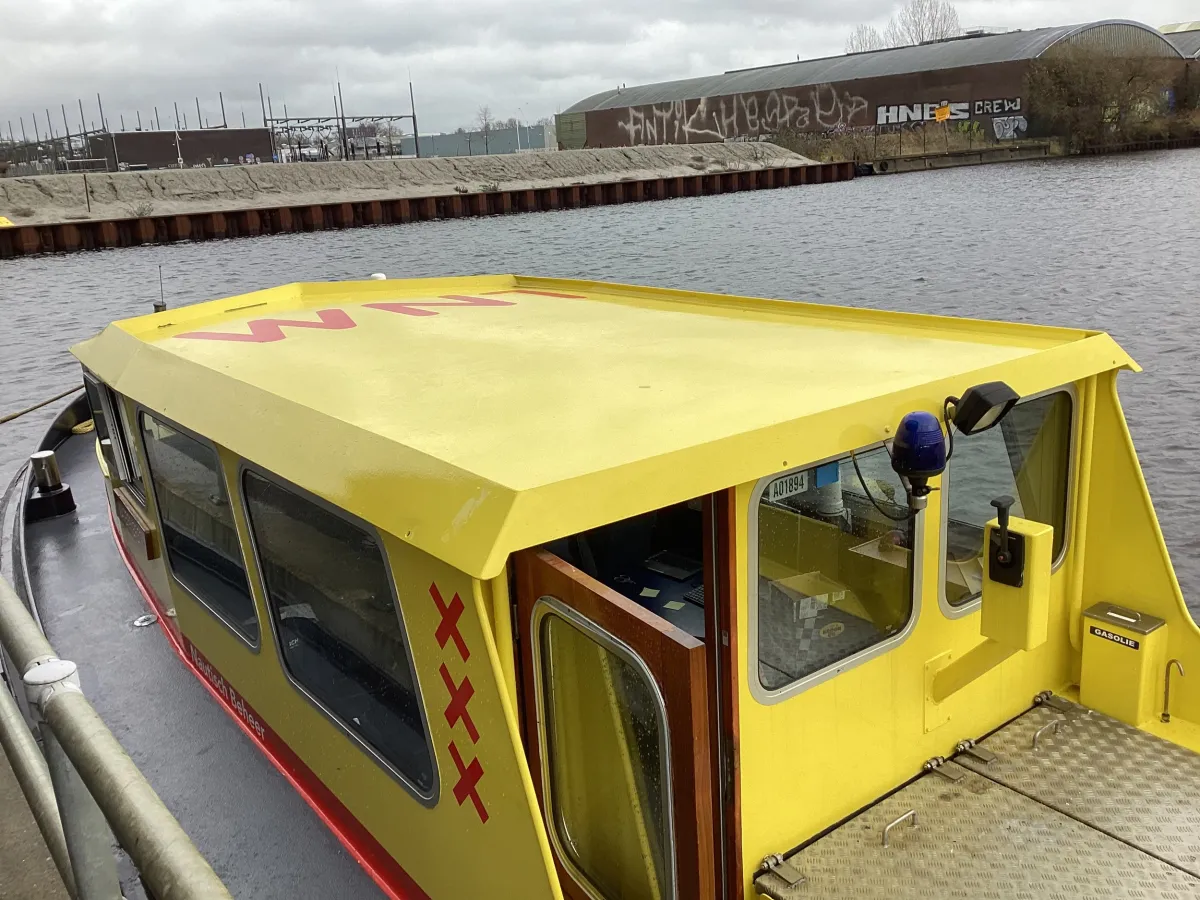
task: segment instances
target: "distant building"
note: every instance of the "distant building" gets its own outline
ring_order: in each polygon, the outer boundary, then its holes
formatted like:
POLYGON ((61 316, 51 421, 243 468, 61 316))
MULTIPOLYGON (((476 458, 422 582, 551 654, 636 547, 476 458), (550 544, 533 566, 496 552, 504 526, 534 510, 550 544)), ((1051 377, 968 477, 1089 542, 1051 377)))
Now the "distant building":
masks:
POLYGON ((1160 30, 1182 55, 1191 59, 1200 59, 1200 21, 1194 21, 1163 26, 1160 30))
MULTIPOLYGON (((553 127, 548 128, 542 125, 523 125, 518 128, 495 128, 485 134, 480 131, 468 131, 438 134, 420 135, 420 156, 425 157, 457 157, 461 156, 506 154, 529 150, 557 149, 553 127)), ((415 150, 412 135, 407 135, 399 141, 400 150, 404 156, 412 156, 415 150)))
POLYGON ((584 99, 556 117, 557 141, 562 149, 658 144, 681 144, 753 139, 789 131, 829 132, 839 130, 899 126, 937 120, 975 121, 998 138, 1017 138, 1028 128, 1025 77, 1032 61, 1068 46, 1088 47, 1119 55, 1183 59, 1192 34, 1167 36, 1139 22, 1113 21, 994 34, 983 29, 960 37, 918 45, 732 71, 717 75, 608 90, 584 99))
POLYGON ((181 164, 187 168, 202 166, 232 165, 273 161, 273 149, 270 131, 264 128, 210 128, 187 130, 150 130, 94 134, 89 137, 89 155, 95 159, 107 159, 110 172, 121 168, 148 169, 175 168, 181 164))

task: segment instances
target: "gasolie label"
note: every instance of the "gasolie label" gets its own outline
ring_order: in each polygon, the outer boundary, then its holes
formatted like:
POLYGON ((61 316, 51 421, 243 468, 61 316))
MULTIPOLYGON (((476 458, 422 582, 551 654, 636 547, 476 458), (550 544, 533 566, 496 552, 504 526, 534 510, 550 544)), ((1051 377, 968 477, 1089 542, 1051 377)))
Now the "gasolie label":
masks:
POLYGON ((1108 630, 1095 626, 1089 626, 1090 633, 1096 636, 1110 641, 1135 650, 1140 649, 1140 643, 1136 640, 1120 635, 1108 630))

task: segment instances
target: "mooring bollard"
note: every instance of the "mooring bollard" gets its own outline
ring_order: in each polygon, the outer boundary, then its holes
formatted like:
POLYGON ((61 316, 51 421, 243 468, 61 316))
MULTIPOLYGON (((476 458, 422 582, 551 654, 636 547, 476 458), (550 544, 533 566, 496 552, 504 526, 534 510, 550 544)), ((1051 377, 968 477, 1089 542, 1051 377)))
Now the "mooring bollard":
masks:
POLYGON ((113 849, 115 841, 104 816, 43 716, 46 706, 62 693, 81 693, 76 663, 51 657, 31 666, 23 677, 28 699, 37 713, 47 761, 61 820, 79 900, 121 900, 122 896, 113 849))
POLYGON ((26 508, 28 517, 34 521, 65 514, 76 510, 76 505, 69 485, 63 482, 55 454, 51 449, 33 453, 30 458, 30 462, 36 489, 27 501, 26 508))

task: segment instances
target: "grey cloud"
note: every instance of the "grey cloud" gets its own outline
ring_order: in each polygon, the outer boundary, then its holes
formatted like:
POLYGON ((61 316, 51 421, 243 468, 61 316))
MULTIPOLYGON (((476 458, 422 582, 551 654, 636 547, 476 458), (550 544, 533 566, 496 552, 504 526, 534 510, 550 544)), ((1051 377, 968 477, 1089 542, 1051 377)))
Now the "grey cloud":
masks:
MULTIPOLYGON (((382 0, 214 0, 165 4, 158 0, 46 0, 0 0, 0 54, 7 76, 0 85, 0 129, 35 110, 41 123, 48 106, 61 132, 60 104, 66 103, 72 130, 78 126, 77 97, 83 97, 88 118, 96 120, 95 93, 101 92, 111 124, 124 112, 128 126, 139 108, 145 117, 156 104, 166 125, 176 100, 194 125, 197 94, 210 122, 219 121, 217 91, 223 91, 231 122, 240 124, 241 109, 252 124, 259 120, 258 82, 269 85, 276 113, 319 115, 332 113, 332 81, 339 70, 349 113, 408 112, 407 73, 413 72, 422 131, 467 125, 485 102, 499 115, 538 118, 615 84, 655 81, 840 52, 847 32, 860 21, 883 21, 900 1, 870 0, 855 4, 809 0, 670 0, 654 4, 632 0, 464 0, 453 2, 386 2, 382 0)), ((958 4, 963 23, 1029 27, 1109 16, 1132 17, 1155 24, 1193 17, 1193 0, 1149 0, 1136 6, 1105 0, 967 0, 958 4)))

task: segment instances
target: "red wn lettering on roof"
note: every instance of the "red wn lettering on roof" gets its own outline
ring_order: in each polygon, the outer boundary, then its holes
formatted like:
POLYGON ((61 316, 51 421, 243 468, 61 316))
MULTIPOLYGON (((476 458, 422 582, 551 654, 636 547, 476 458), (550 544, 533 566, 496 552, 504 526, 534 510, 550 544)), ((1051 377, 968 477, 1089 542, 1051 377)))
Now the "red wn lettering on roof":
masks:
MULTIPOLYGON (((249 332, 195 331, 176 335, 179 339, 258 343, 271 343, 286 339, 288 335, 284 328, 300 328, 335 331, 355 328, 358 324, 345 307, 315 310, 316 319, 270 318, 252 319, 245 324, 249 332)), ((496 294, 525 294, 570 299, 585 299, 582 295, 523 289, 486 292, 484 296, 451 294, 441 295, 434 300, 392 301, 363 304, 362 308, 368 308, 408 316, 423 317, 438 316, 442 308, 505 307, 515 305, 515 301, 499 299, 496 294)))

